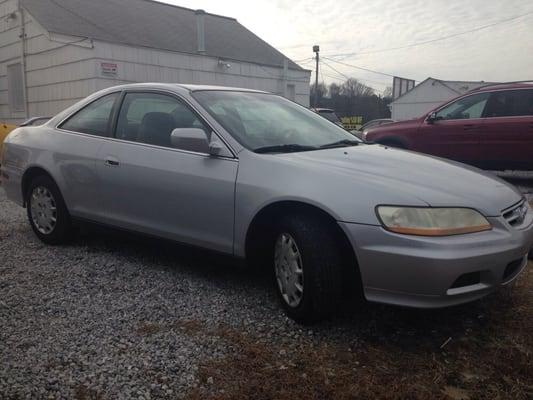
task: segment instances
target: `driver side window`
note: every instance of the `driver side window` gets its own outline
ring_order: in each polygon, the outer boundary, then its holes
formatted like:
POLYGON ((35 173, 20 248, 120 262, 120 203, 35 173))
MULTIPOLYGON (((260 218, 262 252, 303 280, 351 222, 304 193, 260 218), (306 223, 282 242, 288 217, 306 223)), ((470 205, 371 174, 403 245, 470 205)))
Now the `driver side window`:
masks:
POLYGON ((472 119, 482 118, 489 97, 489 93, 480 93, 464 97, 446 106, 437 112, 436 117, 437 120, 449 120, 472 119))
POLYGON ((179 128, 198 128, 204 130, 208 134, 209 130, 190 108, 175 98, 164 94, 152 93, 133 92, 126 94, 119 114, 116 132, 116 137, 120 139, 165 147, 173 147, 171 141, 171 134, 174 129, 179 128))

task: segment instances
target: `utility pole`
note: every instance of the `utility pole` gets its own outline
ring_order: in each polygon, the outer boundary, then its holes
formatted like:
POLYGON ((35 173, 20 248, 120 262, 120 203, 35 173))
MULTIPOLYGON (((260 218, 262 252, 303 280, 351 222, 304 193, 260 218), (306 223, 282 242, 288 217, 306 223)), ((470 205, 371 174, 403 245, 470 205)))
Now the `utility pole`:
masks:
POLYGON ((318 106, 318 90, 319 62, 319 52, 320 50, 319 45, 314 45, 313 48, 313 52, 317 53, 316 54, 316 69, 315 84, 314 103, 314 107, 317 108, 318 106))

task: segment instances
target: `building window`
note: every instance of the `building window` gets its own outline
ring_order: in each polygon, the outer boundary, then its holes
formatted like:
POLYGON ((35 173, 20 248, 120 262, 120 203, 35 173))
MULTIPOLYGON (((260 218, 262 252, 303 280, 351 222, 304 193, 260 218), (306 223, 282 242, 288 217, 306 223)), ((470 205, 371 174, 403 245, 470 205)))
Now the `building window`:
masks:
POLYGON ((288 84, 287 87, 287 98, 292 101, 295 101, 295 85, 293 84, 288 84))
POLYGON ((24 93, 23 84, 22 63, 15 63, 17 64, 8 65, 7 68, 8 92, 8 99, 11 112, 18 112, 25 111, 24 93))

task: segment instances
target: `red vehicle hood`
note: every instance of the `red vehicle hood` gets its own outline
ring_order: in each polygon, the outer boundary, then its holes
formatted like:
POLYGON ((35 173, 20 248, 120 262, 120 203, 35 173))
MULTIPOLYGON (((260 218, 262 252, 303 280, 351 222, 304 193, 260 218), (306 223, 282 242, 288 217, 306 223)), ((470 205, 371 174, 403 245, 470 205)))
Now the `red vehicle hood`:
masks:
POLYGON ((370 139, 372 134, 377 133, 388 132, 407 129, 411 130, 414 128, 418 128, 420 124, 425 120, 425 116, 417 118, 403 121, 399 121, 387 124, 382 125, 374 128, 371 128, 368 133, 367 139, 370 139))

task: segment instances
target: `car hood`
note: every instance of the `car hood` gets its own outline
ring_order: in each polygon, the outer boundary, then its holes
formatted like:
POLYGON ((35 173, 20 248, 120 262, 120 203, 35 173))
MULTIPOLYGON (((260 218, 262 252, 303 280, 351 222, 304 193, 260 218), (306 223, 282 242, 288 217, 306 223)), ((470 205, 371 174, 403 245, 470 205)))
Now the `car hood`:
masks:
POLYGON ((417 127, 424 121, 424 117, 420 117, 418 118, 394 122, 385 124, 368 129, 368 133, 373 132, 388 131, 396 129, 401 129, 408 128, 417 127))
POLYGON ((361 145, 327 150, 284 154, 285 161, 299 165, 318 179, 333 179, 343 185, 353 185, 367 191, 374 188, 381 198, 375 199, 382 205, 399 197, 392 194, 401 194, 402 198, 412 198, 414 205, 422 203, 435 207, 467 207, 477 209, 486 216, 499 216, 504 209, 520 201, 523 196, 514 188, 502 180, 491 174, 459 163, 404 150, 394 149, 379 145, 361 145), (382 193, 391 193, 390 200, 384 197, 382 193))

